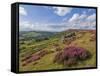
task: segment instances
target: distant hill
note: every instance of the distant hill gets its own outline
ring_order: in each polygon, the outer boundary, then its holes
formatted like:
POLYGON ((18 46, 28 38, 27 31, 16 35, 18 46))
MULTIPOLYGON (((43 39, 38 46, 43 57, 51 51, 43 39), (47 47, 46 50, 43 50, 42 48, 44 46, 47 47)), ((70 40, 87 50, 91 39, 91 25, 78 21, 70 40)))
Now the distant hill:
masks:
POLYGON ((23 31, 19 32, 19 35, 20 39, 31 39, 35 38, 33 39, 40 38, 45 38, 43 37, 48 38, 55 35, 56 34, 58 33, 56 32, 50 32, 40 31, 42 32, 38 31, 40 32, 34 31, 23 31))
POLYGON ((52 32, 40 31, 36 32, 38 31, 20 31, 19 34, 19 39, 31 40, 32 39, 41 39, 53 37, 60 37, 65 34, 73 32, 79 32, 77 31, 82 32, 80 31, 84 32, 88 32, 87 31, 92 33, 96 33, 96 31, 95 30, 91 30, 79 29, 70 29, 65 31, 59 32, 52 32))

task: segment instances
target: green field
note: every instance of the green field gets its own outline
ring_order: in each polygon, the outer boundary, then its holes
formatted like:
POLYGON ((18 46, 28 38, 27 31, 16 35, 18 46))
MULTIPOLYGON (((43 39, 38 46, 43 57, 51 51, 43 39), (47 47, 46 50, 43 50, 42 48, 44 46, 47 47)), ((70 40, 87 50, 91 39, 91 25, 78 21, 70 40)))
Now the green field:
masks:
POLYGON ((60 32, 48 33, 50 32, 36 32, 32 31, 28 32, 20 32, 19 43, 19 50, 20 48, 19 57, 19 71, 28 71, 45 70, 60 69, 64 69, 79 68, 96 67, 96 39, 95 32, 97 31, 93 30, 80 30, 76 29, 78 30, 71 30, 60 32), (91 58, 88 59, 83 61, 78 62, 78 63, 79 64, 75 65, 70 66, 57 63, 55 63, 53 62, 55 57, 58 52, 63 51, 64 47, 65 48, 71 46, 81 47, 84 48, 91 53, 91 58), (36 60, 35 57, 38 57, 36 60), (64 37, 67 36, 67 38, 64 37), (74 34, 76 35, 73 35, 74 34))

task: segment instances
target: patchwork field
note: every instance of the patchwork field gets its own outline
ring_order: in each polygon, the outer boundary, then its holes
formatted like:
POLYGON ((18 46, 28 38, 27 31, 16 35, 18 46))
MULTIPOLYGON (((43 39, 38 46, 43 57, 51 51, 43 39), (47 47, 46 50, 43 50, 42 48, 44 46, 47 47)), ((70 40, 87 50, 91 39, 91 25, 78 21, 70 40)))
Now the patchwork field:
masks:
POLYGON ((94 67, 96 67, 96 31, 94 30, 89 30, 71 29, 66 31, 60 32, 37 32, 33 31, 25 32, 20 32, 19 40, 19 50, 20 48, 19 57, 19 71, 29 71, 44 70, 61 69, 81 68, 94 67))

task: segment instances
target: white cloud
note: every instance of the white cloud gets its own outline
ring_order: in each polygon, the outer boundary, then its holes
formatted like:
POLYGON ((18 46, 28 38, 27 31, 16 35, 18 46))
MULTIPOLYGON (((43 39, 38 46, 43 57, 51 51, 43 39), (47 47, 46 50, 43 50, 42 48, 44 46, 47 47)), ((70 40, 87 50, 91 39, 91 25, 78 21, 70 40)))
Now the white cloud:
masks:
POLYGON ((54 13, 60 16, 64 16, 69 13, 71 12, 72 8, 62 7, 53 7, 54 11, 54 13))
POLYGON ((97 15, 93 14, 89 16, 85 14, 84 13, 80 15, 77 13, 76 13, 68 20, 67 24, 69 24, 71 28, 84 29, 95 29, 96 23, 96 16, 97 15))
POLYGON ((80 14, 77 13, 73 14, 73 16, 68 20, 67 18, 67 21, 62 21, 64 22, 57 24, 59 23, 43 23, 35 22, 37 23, 32 23, 28 21, 20 21, 20 31, 42 31, 57 32, 64 31, 68 29, 95 29, 96 25, 96 21, 95 18, 96 20, 95 16, 96 18, 95 14, 89 15, 89 16, 85 14, 84 13, 79 15, 80 14), (91 18, 92 20, 93 21, 90 20, 91 18))
POLYGON ((86 18, 88 16, 83 12, 84 13, 80 15, 77 13, 73 14, 73 15, 69 20, 69 22, 74 22, 72 21, 76 22, 75 21, 77 22, 82 20, 86 18))
POLYGON ((19 26, 19 30, 22 31, 28 31, 32 30, 32 24, 30 22, 26 21, 20 21, 19 26))
POLYGON ((88 16, 84 13, 78 17, 80 18, 78 19, 84 19, 88 16))
POLYGON ((19 12, 21 16, 22 15, 26 16, 27 14, 26 10, 25 9, 25 8, 20 6, 19 8, 19 12))
POLYGON ((60 24, 50 23, 46 24, 36 23, 31 23, 27 21, 20 21, 19 29, 20 28, 19 30, 22 31, 43 31, 56 32, 64 31, 65 30, 69 28, 66 28, 70 26, 66 26, 66 25, 62 23, 60 24))
POLYGON ((88 12, 94 11, 96 9, 88 9, 88 12))
POLYGON ((79 13, 78 15, 77 13, 73 15, 72 18, 69 19, 69 23, 70 22, 76 21, 79 17, 79 13))
POLYGON ((87 20, 92 21, 96 19, 96 14, 95 13, 93 14, 89 16, 88 16, 87 20))

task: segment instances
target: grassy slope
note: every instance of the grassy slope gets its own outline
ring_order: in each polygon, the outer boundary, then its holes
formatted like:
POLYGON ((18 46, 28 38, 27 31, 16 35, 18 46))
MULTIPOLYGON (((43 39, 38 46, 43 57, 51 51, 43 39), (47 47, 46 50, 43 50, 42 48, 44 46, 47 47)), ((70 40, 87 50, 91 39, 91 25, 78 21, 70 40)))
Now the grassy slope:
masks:
MULTIPOLYGON (((78 39, 77 39, 70 44, 75 44, 77 46, 83 47, 87 49, 87 50, 91 52, 92 56, 92 58, 88 60, 81 62, 77 65, 70 67, 70 68, 74 68, 89 67, 95 67, 95 63, 96 55, 95 56, 96 50, 94 49, 96 49, 95 45, 95 41, 89 41, 91 34, 90 33, 86 33, 82 38, 78 39)), ((54 63, 53 64, 53 59, 55 55, 57 52, 53 52, 55 53, 51 53, 46 55, 42 58, 40 60, 36 61, 34 61, 38 63, 35 65, 33 65, 34 62, 31 63, 24 67, 23 68, 20 64, 20 71, 26 71, 39 70, 43 70, 54 69, 58 69, 69 68, 68 66, 64 66, 60 64, 54 63)), ((53 43, 57 43, 61 45, 61 48, 65 48, 64 47, 69 45, 62 44, 59 40, 60 39, 58 38, 59 39, 55 38, 53 39, 52 39, 45 41, 37 43, 35 43, 32 45, 31 46, 46 45, 44 46, 46 46, 46 50, 49 51, 53 50, 52 49, 53 43)), ((26 47, 30 47, 30 46, 26 46, 26 47)))

